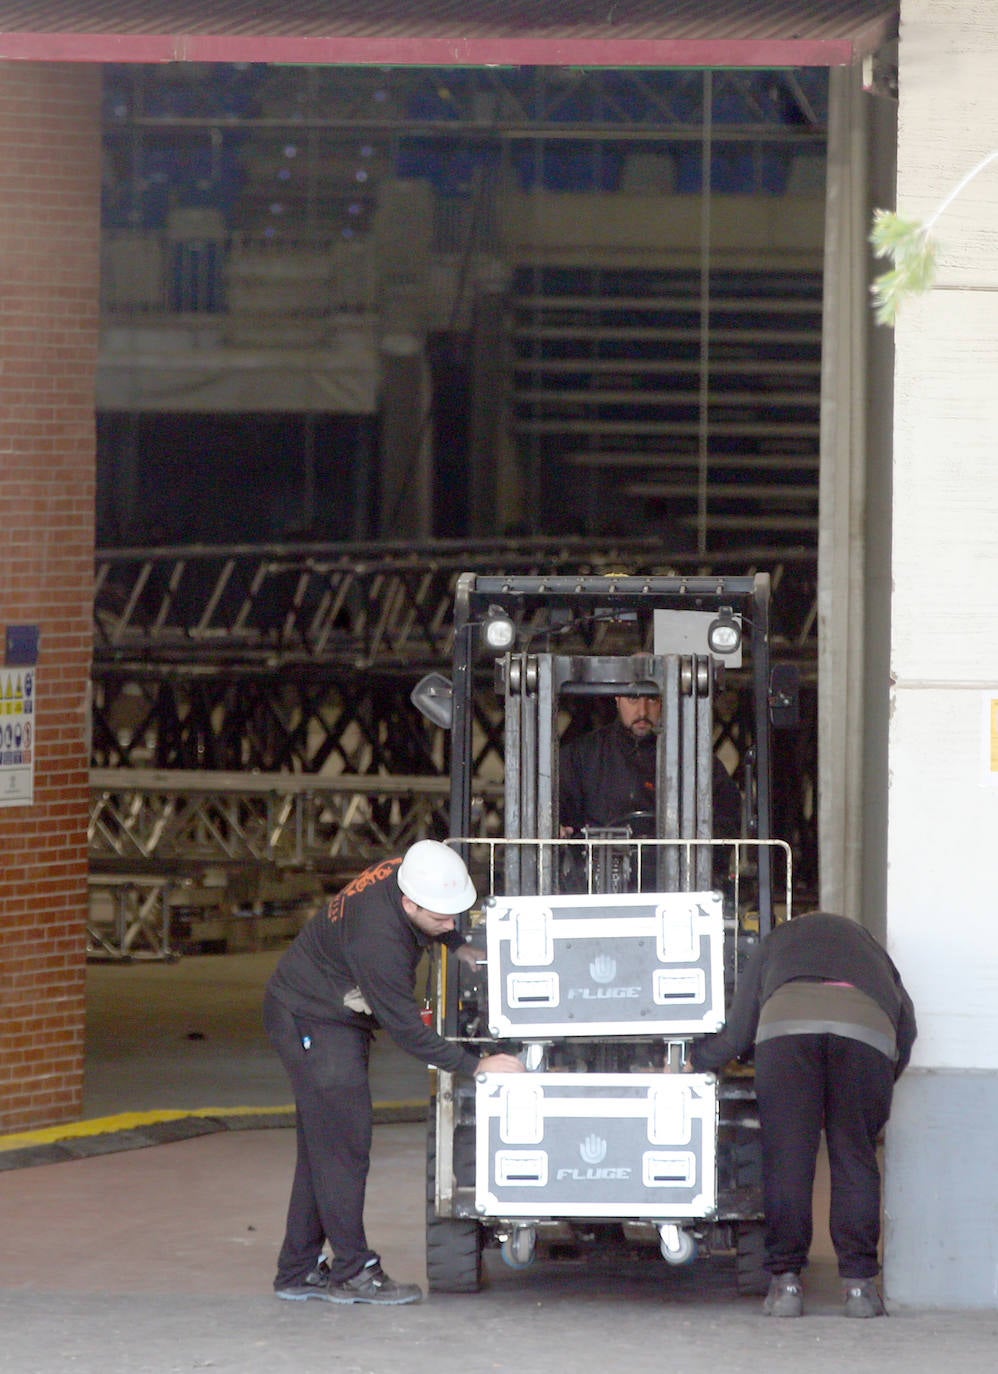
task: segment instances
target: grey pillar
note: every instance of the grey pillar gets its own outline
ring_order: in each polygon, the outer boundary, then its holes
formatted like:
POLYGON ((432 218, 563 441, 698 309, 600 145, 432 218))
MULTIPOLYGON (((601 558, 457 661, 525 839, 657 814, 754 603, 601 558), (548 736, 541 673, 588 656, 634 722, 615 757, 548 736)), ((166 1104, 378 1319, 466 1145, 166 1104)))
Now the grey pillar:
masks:
POLYGON ((381 494, 378 524, 379 537, 386 539, 412 538, 429 539, 433 532, 432 436, 429 403, 430 389, 422 340, 413 334, 388 335, 382 342, 381 439, 381 494))
MULTIPOLYGON (((861 857, 861 886, 864 923, 882 940, 886 933, 890 684, 892 503, 894 331, 875 324, 872 310, 867 306, 868 358, 867 370, 865 596, 862 781, 863 795, 863 845, 861 857)), ((890 210, 895 205, 897 166, 897 103, 887 96, 869 99, 870 131, 870 183, 873 206, 890 210)), ((867 253, 871 277, 882 269, 883 263, 873 264, 872 251, 867 253)))
POLYGON ((861 80, 858 68, 833 68, 830 72, 822 365, 819 555, 819 816, 820 900, 823 908, 857 918, 862 914, 860 888, 863 828, 862 757, 866 444, 864 428, 867 312, 867 146, 861 80))
POLYGON ((479 291, 474 302, 472 350, 472 390, 470 412, 469 533, 474 539, 496 534, 499 512, 499 483, 503 430, 503 409, 506 385, 506 341, 505 320, 506 300, 504 288, 498 284, 479 291))

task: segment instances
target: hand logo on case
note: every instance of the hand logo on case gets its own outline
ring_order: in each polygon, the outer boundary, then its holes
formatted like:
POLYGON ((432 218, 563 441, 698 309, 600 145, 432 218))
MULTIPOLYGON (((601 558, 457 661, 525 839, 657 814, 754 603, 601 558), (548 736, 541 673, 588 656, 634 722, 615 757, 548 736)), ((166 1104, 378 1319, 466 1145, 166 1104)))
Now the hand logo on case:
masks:
POLYGON ((601 984, 608 984, 616 978, 617 968, 615 960, 607 955, 601 954, 595 957, 589 967, 590 975, 595 982, 601 984))
POLYGON ((607 1154, 607 1142, 596 1134, 591 1134, 579 1145, 579 1152, 582 1159, 585 1163, 592 1165, 601 1163, 607 1154))

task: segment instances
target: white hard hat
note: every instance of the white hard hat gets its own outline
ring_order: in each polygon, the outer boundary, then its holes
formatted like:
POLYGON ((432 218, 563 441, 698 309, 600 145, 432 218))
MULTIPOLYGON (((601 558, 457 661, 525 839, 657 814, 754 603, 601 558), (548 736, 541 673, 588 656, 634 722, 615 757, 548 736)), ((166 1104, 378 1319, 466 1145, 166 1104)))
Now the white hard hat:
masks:
POLYGON ((435 913, 449 915, 466 911, 476 900, 476 890, 461 856, 452 848, 438 841, 422 840, 411 846, 406 853, 398 870, 398 883, 401 891, 419 906, 435 913))

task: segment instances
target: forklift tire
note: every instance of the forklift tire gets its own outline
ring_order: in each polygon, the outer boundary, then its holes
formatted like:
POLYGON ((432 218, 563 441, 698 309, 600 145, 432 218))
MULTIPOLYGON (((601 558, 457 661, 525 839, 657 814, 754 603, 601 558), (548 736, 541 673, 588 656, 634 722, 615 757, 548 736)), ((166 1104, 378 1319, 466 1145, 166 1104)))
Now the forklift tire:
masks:
POLYGON ((472 1293, 480 1291, 482 1284, 482 1262, 483 1240, 481 1226, 475 1220, 428 1217, 426 1239, 426 1267, 428 1287, 431 1292, 472 1293))
MULTIPOLYGON (((476 1220, 469 1218, 436 1217, 435 1210, 436 1133, 436 1104, 431 1100, 429 1114, 427 1152, 426 1270, 430 1292, 471 1293, 480 1291, 482 1283, 483 1228, 476 1220)), ((469 1166, 474 1179, 474 1136, 465 1128, 459 1128, 454 1139, 455 1171, 460 1182, 466 1182, 469 1166)))
POLYGON ((765 1227, 763 1221, 747 1221, 738 1223, 736 1235, 736 1281, 738 1292, 745 1296, 764 1295, 768 1291, 770 1276, 764 1266, 765 1256, 765 1227))

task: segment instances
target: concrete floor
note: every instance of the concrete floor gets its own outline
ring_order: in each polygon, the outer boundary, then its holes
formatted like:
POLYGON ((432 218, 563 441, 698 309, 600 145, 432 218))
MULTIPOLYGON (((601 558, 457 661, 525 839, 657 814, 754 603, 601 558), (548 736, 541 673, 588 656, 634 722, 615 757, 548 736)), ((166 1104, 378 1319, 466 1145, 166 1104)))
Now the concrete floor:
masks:
MULTIPOLYGON (((263 988, 282 951, 255 954, 188 956, 173 964, 143 962, 121 965, 92 963, 87 970, 87 1031, 83 1113, 85 1120, 121 1113, 173 1109, 275 1108, 292 1104, 287 1079, 264 1033, 261 1020, 263 988)), ((426 1099, 426 1076, 422 1065, 378 1040, 373 1054, 372 1083, 376 1100, 426 1099)))
MULTIPOLYGON (((756 1300, 735 1297, 730 1269, 722 1259, 673 1271, 656 1258, 620 1264, 539 1263, 526 1272, 510 1271, 493 1252, 487 1256, 488 1285, 478 1296, 434 1296, 418 1306, 386 1310, 277 1302, 269 1292, 293 1162, 294 1132, 279 1123, 290 1096, 258 1026, 260 994, 274 955, 191 958, 172 966, 93 967, 86 1092, 94 1152, 54 1164, 0 1169, 0 1352, 3 1368, 19 1374, 166 1374, 203 1369, 244 1374, 391 1374, 412 1368, 445 1374, 545 1374, 558 1365, 586 1374, 614 1371, 685 1374, 831 1374, 885 1371, 992 1373, 998 1347, 998 1313, 900 1312, 887 1321, 851 1322, 842 1318, 826 1229, 820 1224, 808 1277, 808 1317, 799 1323, 766 1320, 756 1300), (117 1130, 120 1115, 159 1109, 232 1108, 227 1127, 152 1146, 117 1130), (235 1108, 275 1109, 255 1118, 235 1108)), ((423 1281, 424 1126, 412 1121, 377 1126, 367 1212, 369 1235, 392 1275, 423 1281)), ((426 1096, 423 1070, 388 1047, 378 1057, 381 1092, 417 1103, 426 1096)), ((827 1179, 822 1172, 816 1194, 819 1218, 827 1208, 827 1179)), ((0 1148, 12 1160, 9 1137, 0 1148)))

